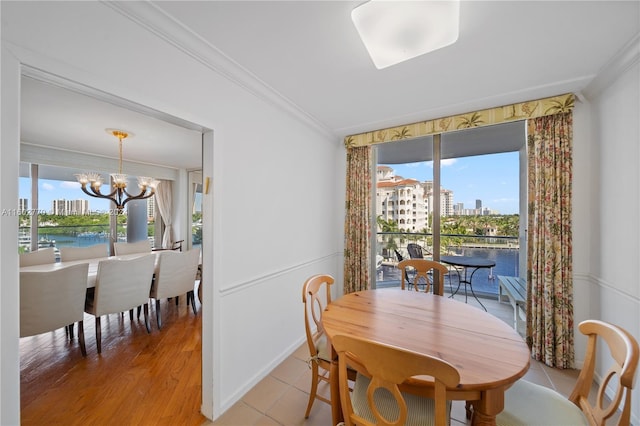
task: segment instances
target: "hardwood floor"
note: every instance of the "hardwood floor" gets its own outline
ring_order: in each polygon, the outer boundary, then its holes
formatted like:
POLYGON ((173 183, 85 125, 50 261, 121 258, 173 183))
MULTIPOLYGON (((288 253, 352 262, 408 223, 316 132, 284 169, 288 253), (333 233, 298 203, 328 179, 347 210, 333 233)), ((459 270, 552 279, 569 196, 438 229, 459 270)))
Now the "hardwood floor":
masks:
POLYGON ((94 317, 86 314, 84 322, 87 357, 82 357, 77 337, 77 326, 74 339, 69 342, 64 329, 32 337, 22 338, 20 342, 21 394, 21 425, 28 425, 115 425, 200 425, 207 420, 200 412, 201 400, 201 316, 199 303, 197 317, 186 305, 186 297, 181 297, 179 307, 172 301, 161 301, 163 327, 159 332, 155 319, 155 308, 150 306, 151 335, 146 332, 143 316, 130 322, 128 314, 102 317, 102 354, 97 354, 95 338, 94 317))

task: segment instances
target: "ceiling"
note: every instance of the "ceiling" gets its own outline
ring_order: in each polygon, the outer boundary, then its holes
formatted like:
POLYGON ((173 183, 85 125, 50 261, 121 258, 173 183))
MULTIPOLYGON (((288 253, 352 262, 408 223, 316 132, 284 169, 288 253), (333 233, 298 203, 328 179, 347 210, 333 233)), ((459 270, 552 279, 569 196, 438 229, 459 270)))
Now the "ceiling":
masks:
MULTIPOLYGON (((160 1, 151 3, 217 49, 267 87, 287 99, 340 139, 350 134, 570 92, 580 93, 594 77, 640 30, 640 1, 462 1, 460 9, 460 33, 458 41, 453 45, 382 70, 375 69, 350 19, 351 10, 363 1, 160 1)), ((125 142, 125 158, 175 167, 198 168, 200 161, 200 131, 193 125, 135 105, 122 109, 123 102, 109 102, 108 97, 87 95, 29 78, 23 78, 22 141, 39 145, 49 145, 111 157, 117 157, 117 141, 104 131, 105 127, 123 128, 135 132, 135 137, 125 142), (177 139, 181 141, 181 150, 175 149, 177 139)))

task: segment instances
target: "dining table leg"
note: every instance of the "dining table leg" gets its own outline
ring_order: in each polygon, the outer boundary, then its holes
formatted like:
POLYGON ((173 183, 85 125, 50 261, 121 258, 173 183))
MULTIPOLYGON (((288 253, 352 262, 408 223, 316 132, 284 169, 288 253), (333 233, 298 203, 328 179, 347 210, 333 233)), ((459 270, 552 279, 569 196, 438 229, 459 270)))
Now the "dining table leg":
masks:
POLYGON ((330 389, 330 393, 332 416, 333 425, 337 425, 344 420, 342 410, 340 398, 339 383, 339 373, 338 362, 337 358, 333 358, 335 359, 331 362, 329 375, 330 389))
POLYGON ((496 416, 504 409, 504 393, 506 389, 501 388, 499 389, 493 389, 482 392, 481 399, 477 401, 473 401, 472 424, 474 426, 496 426, 496 416))

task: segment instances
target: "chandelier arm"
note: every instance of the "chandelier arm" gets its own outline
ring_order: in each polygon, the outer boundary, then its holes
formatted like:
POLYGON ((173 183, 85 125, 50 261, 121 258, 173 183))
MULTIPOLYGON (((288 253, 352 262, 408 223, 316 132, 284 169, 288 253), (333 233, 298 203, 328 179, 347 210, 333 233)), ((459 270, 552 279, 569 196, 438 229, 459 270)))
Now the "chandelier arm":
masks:
POLYGON ((122 206, 126 205, 129 201, 136 200, 140 200, 149 198, 155 194, 155 191, 152 191, 148 194, 142 193, 137 196, 133 196, 128 193, 129 192, 123 191, 130 197, 128 198, 122 202, 122 206))
POLYGON ((81 190, 88 195, 94 197, 98 198, 111 199, 115 195, 115 191, 109 194, 102 194, 101 192, 97 191, 92 187, 89 188, 91 188, 91 192, 87 190, 85 185, 81 185, 81 190))

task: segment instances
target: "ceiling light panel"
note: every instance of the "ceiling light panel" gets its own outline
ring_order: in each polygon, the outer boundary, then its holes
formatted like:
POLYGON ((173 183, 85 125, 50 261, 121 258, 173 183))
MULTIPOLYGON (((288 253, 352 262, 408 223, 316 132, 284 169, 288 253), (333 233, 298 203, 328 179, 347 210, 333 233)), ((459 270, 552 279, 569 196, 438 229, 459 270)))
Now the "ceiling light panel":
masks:
POLYGON ((377 68, 382 69, 444 47, 454 43, 458 39, 459 23, 459 1, 409 1, 371 0, 353 9, 351 16, 355 26, 368 52, 377 68))

